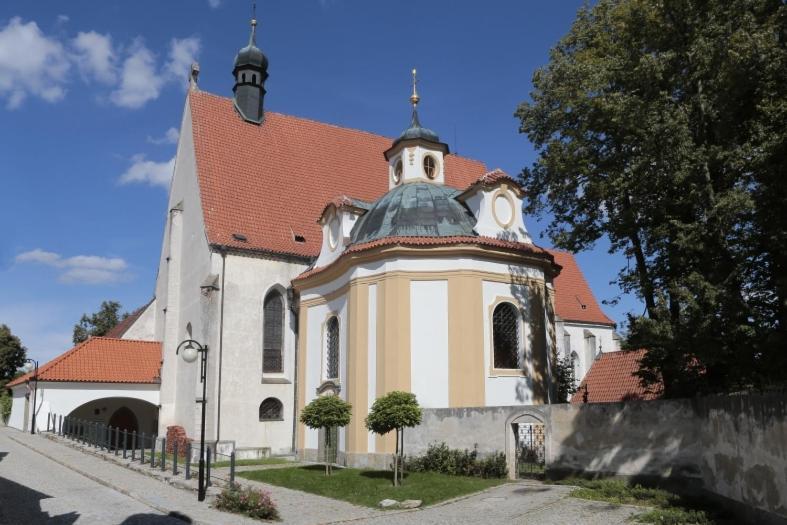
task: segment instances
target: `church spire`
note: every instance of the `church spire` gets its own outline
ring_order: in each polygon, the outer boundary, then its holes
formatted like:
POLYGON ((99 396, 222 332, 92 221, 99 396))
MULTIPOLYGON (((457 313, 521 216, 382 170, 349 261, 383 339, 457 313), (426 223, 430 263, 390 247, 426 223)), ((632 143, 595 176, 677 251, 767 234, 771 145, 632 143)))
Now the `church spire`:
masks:
POLYGON ((268 60, 256 44, 256 30, 257 26, 256 11, 256 2, 253 6, 252 18, 250 22, 251 28, 248 45, 240 49, 235 59, 233 71, 235 82, 233 89, 235 107, 242 117, 247 121, 258 124, 262 123, 264 116, 263 102, 266 91, 264 87, 264 83, 268 76, 267 70, 268 60))

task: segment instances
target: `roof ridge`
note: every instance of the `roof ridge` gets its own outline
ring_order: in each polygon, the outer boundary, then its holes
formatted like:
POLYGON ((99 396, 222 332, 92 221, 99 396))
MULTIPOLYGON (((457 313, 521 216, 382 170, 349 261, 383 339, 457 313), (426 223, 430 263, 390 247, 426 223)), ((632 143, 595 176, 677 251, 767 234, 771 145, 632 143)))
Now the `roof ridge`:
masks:
MULTIPOLYGON (((269 110, 265 112, 277 115, 282 117, 289 118, 325 126, 329 126, 337 129, 349 131, 367 135, 378 138, 389 140, 393 142, 395 138, 385 135, 354 127, 346 126, 318 120, 313 118, 269 110)), ((205 95, 215 98, 231 101, 234 100, 230 97, 220 95, 206 91, 189 91, 189 97, 193 94, 198 96, 205 95)), ((482 164, 485 170, 488 169, 485 162, 478 159, 459 155, 455 153, 450 153, 445 156, 454 156, 454 157, 468 160, 482 164)))
POLYGON ((152 343, 161 344, 162 341, 149 340, 135 339, 128 339, 120 337, 95 336, 94 336, 91 336, 90 339, 95 339, 117 341, 133 343, 152 343))

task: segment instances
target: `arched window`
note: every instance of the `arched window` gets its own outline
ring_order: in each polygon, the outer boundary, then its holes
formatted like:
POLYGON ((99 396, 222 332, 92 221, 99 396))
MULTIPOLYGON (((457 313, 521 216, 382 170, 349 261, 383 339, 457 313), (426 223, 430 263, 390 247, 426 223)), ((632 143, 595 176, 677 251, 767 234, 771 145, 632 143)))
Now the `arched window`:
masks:
POLYGON ((337 317, 333 316, 326 322, 326 379, 338 379, 339 375, 339 322, 337 317))
POLYGON ((241 78, 242 78, 242 82, 245 83, 246 81, 246 74, 244 73, 242 73, 241 78))
POLYGON ((283 372, 283 358, 282 354, 283 340, 284 307, 282 294, 278 290, 273 290, 267 294, 264 301, 263 366, 263 373, 279 373, 283 372))
POLYGON ((253 74, 252 77, 252 84, 256 85, 256 74, 253 74))
POLYGON ((271 397, 266 399, 260 404, 259 411, 259 421, 279 421, 283 420, 283 405, 278 399, 271 397))
POLYGON ((519 316, 516 307, 510 303, 504 302, 495 307, 493 315, 494 368, 501 369, 517 369, 521 368, 519 353, 519 316))

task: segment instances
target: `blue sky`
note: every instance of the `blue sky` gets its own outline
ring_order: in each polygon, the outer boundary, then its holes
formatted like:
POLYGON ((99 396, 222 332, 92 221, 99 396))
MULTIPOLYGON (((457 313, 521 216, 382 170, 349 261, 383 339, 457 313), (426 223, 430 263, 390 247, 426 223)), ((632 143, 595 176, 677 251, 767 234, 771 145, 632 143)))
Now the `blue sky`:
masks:
MULTIPOLYGON (((184 99, 188 65, 194 57, 201 63, 200 89, 231 96, 233 57, 248 39, 250 7, 246 0, 90 1, 3 1, 0 7, 0 229, 0 320, 21 337, 31 356, 44 361, 70 347, 72 327, 82 313, 95 311, 102 300, 115 299, 130 311, 152 297, 165 215, 167 186, 184 99)), ((408 123, 409 70, 419 68, 422 123, 436 130, 454 151, 515 175, 536 156, 513 115, 518 103, 528 97, 533 71, 547 62, 549 50, 568 29, 581 2, 492 2, 442 1, 373 2, 357 0, 269 0, 258 4, 258 43, 270 59, 266 108, 395 137, 408 123)), ((577 257, 599 300, 610 299, 621 293, 611 282, 626 260, 599 247, 577 257)), ((625 296, 617 306, 604 308, 619 323, 628 311, 641 312, 639 300, 625 296)), ((532 217, 525 220, 537 240, 543 226, 532 217)))

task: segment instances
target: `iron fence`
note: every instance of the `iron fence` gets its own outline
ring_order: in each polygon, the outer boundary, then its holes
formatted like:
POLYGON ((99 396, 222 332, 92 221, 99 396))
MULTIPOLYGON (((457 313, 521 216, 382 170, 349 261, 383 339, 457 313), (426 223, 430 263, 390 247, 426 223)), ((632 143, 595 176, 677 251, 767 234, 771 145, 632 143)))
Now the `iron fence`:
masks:
MULTIPOLYGON (((190 480, 193 474, 193 448, 191 442, 187 442, 182 452, 177 441, 172 443, 172 450, 168 453, 166 438, 153 434, 111 426, 99 421, 52 414, 48 414, 46 431, 89 447, 138 463, 163 472, 169 470, 176 476, 182 474, 186 480, 190 480)), ((234 483, 236 466, 235 453, 222 454, 206 446, 206 484, 211 487, 213 479, 234 483), (224 457, 229 464, 229 474, 227 478, 211 473, 211 469, 218 461, 218 456, 224 457)))

